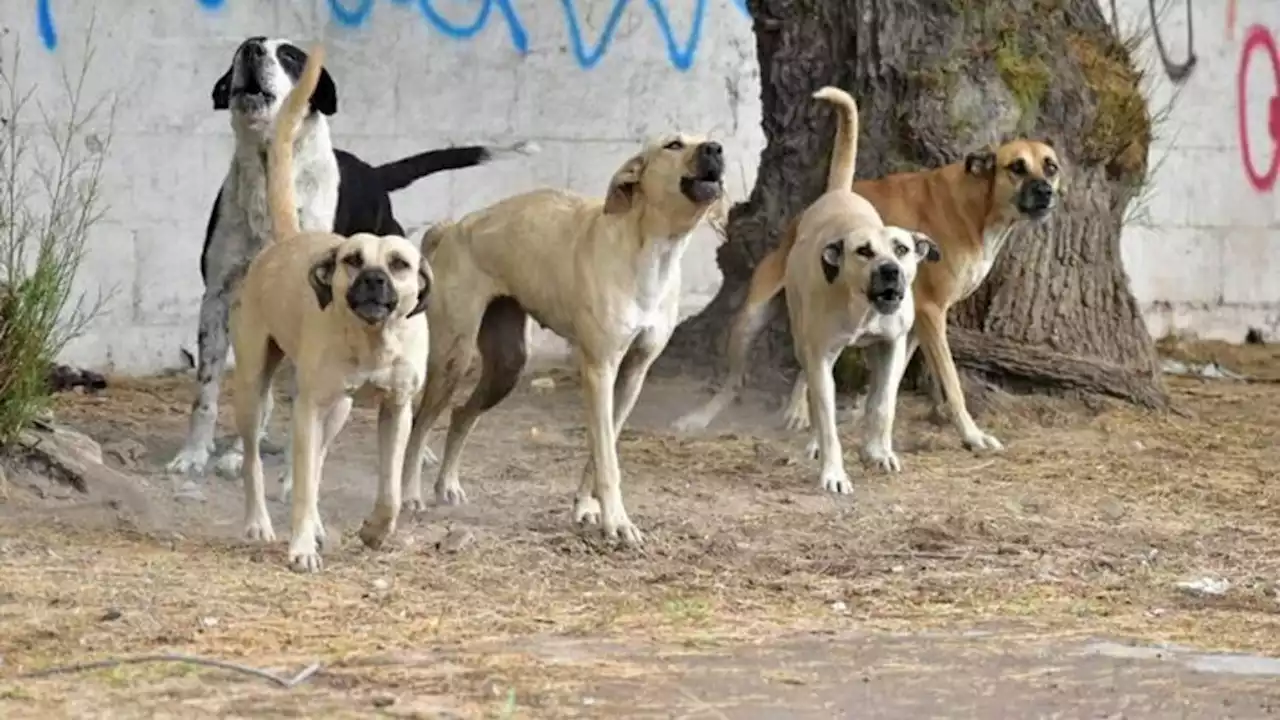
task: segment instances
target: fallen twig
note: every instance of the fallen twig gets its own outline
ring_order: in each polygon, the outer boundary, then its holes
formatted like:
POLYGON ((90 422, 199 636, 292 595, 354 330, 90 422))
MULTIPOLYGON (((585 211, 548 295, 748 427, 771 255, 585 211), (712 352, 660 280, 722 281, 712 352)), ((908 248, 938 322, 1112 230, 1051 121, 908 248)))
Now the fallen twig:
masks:
POLYGON ((282 677, 267 671, 227 661, 180 654, 163 654, 159 655, 148 655, 129 658, 119 658, 54 667, 28 673, 20 676, 24 678, 39 678, 91 670, 154 662, 179 662, 218 668, 250 675, 266 680, 287 689, 295 687, 317 673, 322 666, 318 663, 311 664, 292 677, 282 677))

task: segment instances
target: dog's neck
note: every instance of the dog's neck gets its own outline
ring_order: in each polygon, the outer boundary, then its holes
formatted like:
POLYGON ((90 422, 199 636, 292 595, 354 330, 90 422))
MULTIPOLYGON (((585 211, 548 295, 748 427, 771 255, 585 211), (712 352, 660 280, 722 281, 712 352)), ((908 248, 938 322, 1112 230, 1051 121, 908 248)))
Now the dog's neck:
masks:
POLYGON ((363 369, 373 369, 382 367, 404 354, 403 342, 405 325, 412 320, 398 315, 381 323, 370 325, 353 313, 342 302, 335 302, 328 310, 333 323, 338 326, 339 330, 345 341, 344 345, 351 354, 349 360, 355 367, 363 369))
MULTIPOLYGON (((259 124, 249 124, 238 118, 233 118, 232 126, 236 139, 236 155, 251 154, 255 161, 265 162, 266 154, 271 143, 275 127, 274 121, 265 128, 259 124)), ((312 112, 300 122, 294 142, 295 156, 303 156, 310 147, 331 147, 331 141, 327 121, 321 113, 312 112)))
POLYGON ((690 229, 680 232, 664 220, 645 222, 649 219, 643 214, 637 219, 639 232, 635 237, 640 237, 640 243, 632 249, 631 263, 635 270, 635 294, 638 304, 644 307, 655 307, 670 290, 671 279, 678 273, 683 255, 696 228, 696 222, 690 229))

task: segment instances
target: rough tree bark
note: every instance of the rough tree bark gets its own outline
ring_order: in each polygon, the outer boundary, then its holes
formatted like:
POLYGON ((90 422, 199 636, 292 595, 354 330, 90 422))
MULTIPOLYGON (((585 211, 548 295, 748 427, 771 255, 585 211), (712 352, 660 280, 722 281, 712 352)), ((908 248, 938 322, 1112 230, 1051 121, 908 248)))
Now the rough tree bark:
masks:
MULTIPOLYGON (((1007 247, 982 289, 951 312, 950 342, 959 368, 1011 389, 1075 390, 1121 397, 1153 408, 1166 405, 1155 352, 1121 263, 1119 244, 1121 220, 1146 178, 1151 122, 1128 45, 1115 34, 1094 0, 749 0, 760 63, 765 137, 757 183, 749 199, 731 210, 727 241, 717 253, 725 283, 703 312, 681 324, 657 368, 661 372, 721 371, 728 317, 740 307, 750 272, 789 220, 822 192, 834 131, 834 114, 810 97, 817 88, 832 83, 850 91, 859 102, 862 120, 858 162, 858 178, 944 165, 985 144, 1023 136, 1052 139, 1068 166, 1063 202, 1047 222, 1020 231, 1007 247)), ((796 368, 784 313, 779 313, 755 344, 752 384, 760 387, 789 382, 796 368)))

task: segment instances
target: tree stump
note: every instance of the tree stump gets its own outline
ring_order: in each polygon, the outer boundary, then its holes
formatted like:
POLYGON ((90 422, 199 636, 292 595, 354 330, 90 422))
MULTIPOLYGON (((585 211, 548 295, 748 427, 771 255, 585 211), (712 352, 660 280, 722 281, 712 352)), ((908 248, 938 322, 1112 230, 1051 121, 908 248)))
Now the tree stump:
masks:
MULTIPOLYGON (((1110 395, 1158 409, 1167 404, 1154 347, 1122 266, 1119 243, 1122 219, 1146 180, 1151 120, 1131 55, 1132 45, 1116 35, 1094 0, 749 0, 761 69, 763 124, 766 140, 756 184, 748 200, 730 210, 727 241, 716 255, 725 282, 708 307, 678 327, 656 371, 721 374, 728 321, 741 305, 751 271, 789 221, 822 193, 834 135, 834 113, 810 96, 824 84, 846 88, 859 102, 861 118, 857 178, 942 166, 983 145, 1023 137, 1052 140, 1066 166, 1063 200, 1047 221, 1021 229, 1011 239, 982 288, 952 310, 949 339, 958 367, 1012 390, 1069 390, 1110 395)), ((796 369, 785 313, 778 313, 753 347, 751 385, 774 387, 791 380, 796 369)))

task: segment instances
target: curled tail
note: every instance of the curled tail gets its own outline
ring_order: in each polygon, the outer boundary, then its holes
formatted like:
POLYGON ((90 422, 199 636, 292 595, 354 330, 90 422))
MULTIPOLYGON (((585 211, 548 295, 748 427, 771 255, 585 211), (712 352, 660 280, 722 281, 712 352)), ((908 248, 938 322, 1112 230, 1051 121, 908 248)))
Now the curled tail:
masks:
POLYGON ((847 92, 832 86, 826 86, 815 92, 813 97, 836 105, 840 115, 828 177, 827 191, 851 188, 855 172, 859 126, 859 114, 856 102, 847 92))
POLYGON ((271 144, 268 153, 267 173, 268 177, 267 196, 273 234, 279 240, 299 234, 301 230, 297 215, 293 178, 293 147, 294 137, 318 82, 322 68, 324 57, 324 46, 318 43, 309 52, 301 77, 286 97, 277 117, 271 144))

